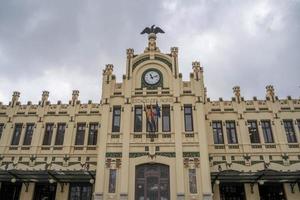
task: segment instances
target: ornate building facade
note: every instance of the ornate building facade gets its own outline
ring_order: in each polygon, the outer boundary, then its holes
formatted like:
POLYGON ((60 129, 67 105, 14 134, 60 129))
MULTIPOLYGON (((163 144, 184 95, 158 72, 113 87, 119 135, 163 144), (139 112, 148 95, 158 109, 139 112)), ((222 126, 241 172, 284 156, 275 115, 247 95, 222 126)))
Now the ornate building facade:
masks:
POLYGON ((254 97, 251 101, 242 98, 239 86, 233 88, 233 98, 228 101, 222 100, 212 101, 207 97, 203 76, 203 69, 199 62, 193 62, 189 81, 183 81, 178 65, 178 47, 172 47, 169 53, 161 53, 156 44, 156 33, 148 33, 148 45, 143 53, 135 54, 133 49, 127 49, 126 72, 121 83, 116 82, 116 78, 113 72, 113 65, 107 65, 102 75, 102 95, 100 103, 80 103, 78 90, 74 90, 70 101, 66 104, 59 101, 55 104, 49 102, 49 92, 44 91, 38 105, 30 102, 22 106, 19 101, 20 93, 14 91, 11 102, 7 105, 0 104, 0 199, 96 199, 140 200, 197 199, 201 200, 238 199, 278 199, 295 200, 300 199, 300 150, 299 146, 300 132, 300 99, 279 99, 275 94, 273 86, 266 86, 266 99, 260 100, 254 97))

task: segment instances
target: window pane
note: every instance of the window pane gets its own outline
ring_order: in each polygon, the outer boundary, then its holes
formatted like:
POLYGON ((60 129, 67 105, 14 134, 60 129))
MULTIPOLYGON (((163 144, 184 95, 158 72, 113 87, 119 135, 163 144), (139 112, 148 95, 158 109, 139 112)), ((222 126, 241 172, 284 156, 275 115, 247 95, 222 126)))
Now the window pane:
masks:
POLYGON ((167 132, 171 131, 170 122, 170 106, 163 106, 162 109, 162 130, 163 132, 167 132))
POLYGON ((193 131, 193 123, 192 110, 191 106, 185 106, 184 109, 184 117, 185 127, 185 131, 193 131))
POLYGON ((283 123, 284 123, 284 127, 286 134, 288 143, 296 143, 297 141, 297 140, 293 124, 293 121, 291 120, 284 120, 283 123))
POLYGON ((265 143, 274 143, 272 132, 270 121, 261 121, 261 124, 263 132, 265 143))
POLYGON ((96 145, 97 143, 98 126, 98 123, 90 123, 89 128, 88 141, 88 145, 96 145))
POLYGON ((112 132, 120 132, 121 115, 121 108, 119 107, 114 107, 113 110, 113 119, 112 132))
POLYGON ((61 124, 58 124, 56 136, 55 141, 55 145, 63 145, 64 139, 65 130, 66 124, 65 124, 59 123, 61 124))
POLYGON ((213 130, 214 144, 224 144, 223 131, 222 126, 222 122, 220 121, 213 121, 212 124, 213 130))
POLYGON ((31 144, 34 128, 34 124, 27 124, 24 138, 23 145, 29 145, 31 144))
POLYGON ((259 132, 258 133, 257 121, 253 120, 254 121, 248 121, 248 129, 250 137, 251 144, 252 143, 260 143, 259 132))
POLYGON ((142 132, 142 108, 141 106, 137 106, 136 108, 135 106, 135 111, 134 126, 134 132, 142 132))
POLYGON ((51 145, 52 136, 54 124, 46 124, 45 132, 44 134, 43 145, 51 145))
POLYGON ((226 124, 227 137, 229 145, 230 144, 236 144, 238 143, 237 136, 236 132, 235 121, 227 121, 226 124))
POLYGON ((1 139, 4 127, 4 124, 0 124, 0 139, 1 139))
POLYGON ((22 131, 22 124, 16 124, 15 127, 13 134, 12 141, 11 140, 11 145, 19 145, 20 136, 22 131))
POLYGON ((83 183, 71 183, 70 185, 70 189, 69 200, 91 200, 92 198, 92 186, 91 184, 83 183))
POLYGON ((197 188, 196 173, 196 169, 189 169, 189 185, 190 193, 194 194, 197 193, 197 188))
POLYGON ((110 169, 109 180, 109 193, 115 193, 116 189, 116 169, 110 169))
POLYGON ((86 126, 85 123, 78 123, 77 126, 76 136, 75 141, 75 145, 84 145, 85 129, 86 126))

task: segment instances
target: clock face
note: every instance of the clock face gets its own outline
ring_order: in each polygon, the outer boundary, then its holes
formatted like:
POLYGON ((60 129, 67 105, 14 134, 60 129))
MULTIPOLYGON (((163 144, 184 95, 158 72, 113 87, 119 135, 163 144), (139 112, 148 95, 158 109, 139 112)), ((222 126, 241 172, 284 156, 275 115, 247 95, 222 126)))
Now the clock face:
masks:
POLYGON ((156 71, 152 70, 145 73, 147 74, 144 75, 144 79, 147 84, 152 85, 153 85, 157 84, 160 80, 160 74, 156 71))

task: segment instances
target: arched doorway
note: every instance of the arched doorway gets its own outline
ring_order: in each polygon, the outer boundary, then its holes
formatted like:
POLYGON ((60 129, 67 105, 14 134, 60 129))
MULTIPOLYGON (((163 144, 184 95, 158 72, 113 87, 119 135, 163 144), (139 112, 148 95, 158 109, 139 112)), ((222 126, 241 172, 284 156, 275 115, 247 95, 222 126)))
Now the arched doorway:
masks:
POLYGON ((170 183, 169 170, 169 166, 161 164, 144 164, 136 166, 135 181, 135 200, 169 200, 170 198, 170 183))

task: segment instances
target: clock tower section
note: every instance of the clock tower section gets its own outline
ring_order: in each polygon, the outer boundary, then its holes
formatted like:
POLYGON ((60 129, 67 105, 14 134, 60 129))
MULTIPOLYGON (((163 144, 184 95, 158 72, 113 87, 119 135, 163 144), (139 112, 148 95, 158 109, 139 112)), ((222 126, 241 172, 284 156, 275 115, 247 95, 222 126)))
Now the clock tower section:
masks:
MULTIPOLYGON (((212 199, 212 194, 210 182, 210 176, 204 105, 206 100, 202 66, 196 61, 192 63, 189 81, 183 81, 178 68, 178 48, 172 46, 169 53, 162 53, 156 44, 157 34, 151 31, 148 35, 148 45, 142 54, 135 54, 132 48, 126 50, 127 57, 126 62, 126 72, 122 78, 122 82, 117 82, 113 70, 113 65, 108 64, 103 72, 102 85, 102 98, 101 102, 102 112, 101 124, 98 160, 103 162, 98 162, 95 189, 95 199, 137 199, 138 189, 136 177, 136 170, 139 166, 155 165, 153 164, 168 166, 169 172, 168 189, 169 187, 168 199, 201 199, 205 200, 212 199), (157 104, 162 108, 162 115, 158 122, 158 127, 153 140, 149 138, 147 119, 144 113, 145 106, 157 104), (120 132, 115 134, 112 130, 114 108, 121 108, 120 132), (140 132, 135 132, 136 112, 137 108, 142 108, 142 127, 140 132), (116 183, 115 194, 109 192, 111 170, 116 170, 116 183), (169 106, 169 131, 164 132, 163 109, 169 106), (190 172, 195 172, 196 180, 193 191, 190 187, 190 172), (187 110, 192 118, 186 118, 187 110)), ((144 198, 147 198, 147 188, 145 188, 144 198)))

